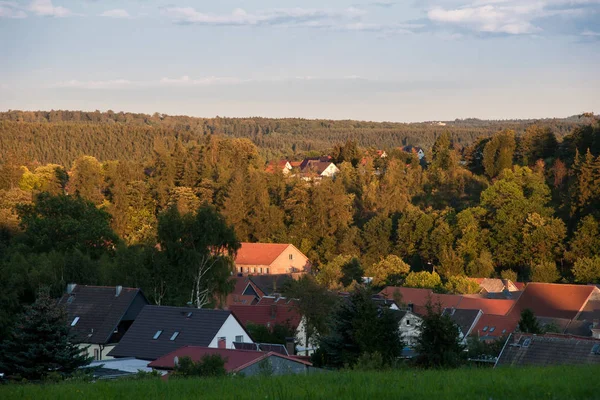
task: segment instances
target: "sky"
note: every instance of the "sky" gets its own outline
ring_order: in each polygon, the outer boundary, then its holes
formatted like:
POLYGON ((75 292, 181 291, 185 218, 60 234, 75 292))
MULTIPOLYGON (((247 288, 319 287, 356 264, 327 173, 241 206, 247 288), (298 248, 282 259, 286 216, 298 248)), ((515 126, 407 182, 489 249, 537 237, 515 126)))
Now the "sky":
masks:
POLYGON ((407 122, 447 120, 472 117, 491 119, 560 117, 586 112, 600 112, 600 0, 292 0, 165 0, 0 0, 0 110, 108 110, 208 117, 293 117, 407 122))

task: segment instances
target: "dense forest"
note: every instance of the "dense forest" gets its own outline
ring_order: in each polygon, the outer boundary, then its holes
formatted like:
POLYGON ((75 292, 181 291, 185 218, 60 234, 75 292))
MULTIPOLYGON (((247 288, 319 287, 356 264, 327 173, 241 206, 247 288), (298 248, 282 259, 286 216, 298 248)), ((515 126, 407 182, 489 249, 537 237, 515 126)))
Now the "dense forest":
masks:
POLYGON ((437 137, 446 132, 451 135, 453 143, 461 147, 469 145, 481 137, 488 136, 505 129, 513 130, 519 135, 532 125, 550 128, 559 139, 569 133, 581 123, 591 123, 590 118, 573 117, 565 119, 488 121, 474 119, 410 124, 298 119, 236 118, 214 118, 210 119, 181 116, 134 114, 130 113, 62 111, 40 112, 9 111, 0 114, 0 163, 11 153, 23 162, 56 163, 68 167, 79 155, 91 155, 102 161, 115 160, 145 161, 152 152, 154 142, 157 138, 171 145, 178 141, 184 144, 197 144, 202 142, 207 134, 235 138, 247 138, 257 146, 261 155, 268 159, 283 157, 300 158, 309 153, 318 154, 324 153, 337 144, 352 140, 362 147, 388 150, 400 146, 412 145, 430 149, 437 137))
POLYGON ((580 119, 494 122, 466 120, 441 125, 266 119, 207 119, 114 113, 46 112, 8 112, 0 115, 0 321, 5 327, 23 303, 31 302, 39 286, 46 285, 59 295, 67 283, 140 286, 152 301, 163 304, 184 305, 191 289, 189 276, 182 272, 185 239, 194 247, 200 238, 207 244, 212 235, 222 235, 233 250, 237 241, 292 242, 312 260, 318 281, 332 289, 348 288, 359 276, 372 276, 377 285, 402 283, 409 286, 426 286, 453 292, 469 291, 463 277, 504 277, 527 281, 591 283, 600 281, 600 122, 590 115, 580 119), (265 161, 280 156, 300 157, 314 154, 330 154, 341 172, 334 178, 309 183, 299 178, 265 172, 265 161), (426 163, 397 148, 402 145, 420 145, 426 149, 426 163), (218 222, 222 220, 232 228, 236 239, 218 222), (387 149, 387 158, 378 158, 376 149, 387 149))

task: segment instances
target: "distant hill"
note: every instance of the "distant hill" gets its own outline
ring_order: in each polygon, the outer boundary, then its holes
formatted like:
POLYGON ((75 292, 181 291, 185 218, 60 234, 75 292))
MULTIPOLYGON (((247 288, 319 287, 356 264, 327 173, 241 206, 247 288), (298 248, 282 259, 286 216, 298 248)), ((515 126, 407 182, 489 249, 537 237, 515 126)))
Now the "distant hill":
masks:
POLYGON ((288 157, 314 152, 321 153, 326 152, 338 143, 354 140, 359 146, 386 149, 408 145, 416 145, 429 149, 442 132, 451 132, 454 142, 463 146, 469 145, 479 137, 488 136, 502 129, 513 129, 519 134, 532 124, 550 127, 559 139, 583 123, 589 123, 588 119, 575 116, 561 119, 521 120, 503 120, 493 121, 474 119, 412 123, 373 122, 346 120, 313 120, 292 118, 280 119, 254 117, 248 118, 200 118, 184 116, 173 116, 156 113, 152 115, 120 112, 46 111, 10 111, 0 113, 0 161, 10 153, 22 159, 43 163, 57 163, 69 166, 74 159, 83 154, 92 155, 102 160, 116 159, 145 160, 151 153, 156 139, 161 139, 168 145, 180 141, 184 143, 201 142, 206 135, 215 135, 237 138, 246 138, 256 144, 265 158, 288 157))

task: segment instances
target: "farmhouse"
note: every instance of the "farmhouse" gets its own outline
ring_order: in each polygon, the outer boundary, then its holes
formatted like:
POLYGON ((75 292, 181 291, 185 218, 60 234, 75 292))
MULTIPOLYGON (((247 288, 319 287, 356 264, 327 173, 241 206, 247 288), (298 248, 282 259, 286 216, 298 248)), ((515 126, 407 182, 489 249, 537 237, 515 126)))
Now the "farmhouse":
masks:
POLYGON ((291 244, 265 243, 251 243, 243 242, 234 259, 236 272, 243 275, 269 275, 295 273, 303 273, 310 271, 310 263, 307 257, 299 250, 291 244))

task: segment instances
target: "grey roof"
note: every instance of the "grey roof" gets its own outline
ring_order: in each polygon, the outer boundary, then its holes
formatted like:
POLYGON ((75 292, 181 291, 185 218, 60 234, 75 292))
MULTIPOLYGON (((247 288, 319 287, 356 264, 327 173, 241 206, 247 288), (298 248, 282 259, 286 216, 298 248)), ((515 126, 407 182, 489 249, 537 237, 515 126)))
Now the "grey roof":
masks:
POLYGON ((122 288, 118 296, 116 287, 94 286, 88 286, 76 285, 71 292, 63 295, 58 303, 66 308, 70 329, 74 336, 75 341, 84 343, 103 344, 109 343, 114 331, 122 320, 134 320, 136 316, 144 305, 149 303, 139 288, 122 288), (70 326, 76 317, 80 318, 74 326, 70 326))
POLYGON ((463 335, 463 336, 467 336, 476 323, 479 315, 481 311, 479 310, 458 309, 450 308, 445 308, 442 313, 444 315, 448 315, 451 319, 460 329, 463 335))
POLYGON ((578 320, 588 320, 586 321, 600 320, 600 300, 590 299, 585 305, 584 307, 577 317, 578 320))
POLYGON ((271 295, 275 293, 281 293, 282 290, 285 284, 293 279, 292 274, 274 274, 270 275, 255 275, 248 277, 266 296, 271 295))
POLYGON ((569 364, 600 364, 600 339, 596 339, 576 336, 555 334, 537 335, 521 334, 523 335, 514 335, 510 342, 504 348, 499 357, 497 366, 519 366, 532 365, 539 366, 569 364), (593 352, 596 348, 597 352, 593 352))
POLYGON ((591 328, 595 325, 592 321, 584 321, 572 320, 564 332, 566 334, 588 337, 592 336, 592 332, 591 328))
POLYGON ((185 307, 151 306, 146 306, 116 347, 107 354, 113 357, 133 357, 145 360, 154 360, 183 346, 197 346, 208 347, 228 317, 232 315, 230 311, 203 309, 197 309, 185 307), (152 339, 158 331, 163 331, 157 339, 152 339), (180 332, 174 340, 170 340, 175 332, 180 332))

